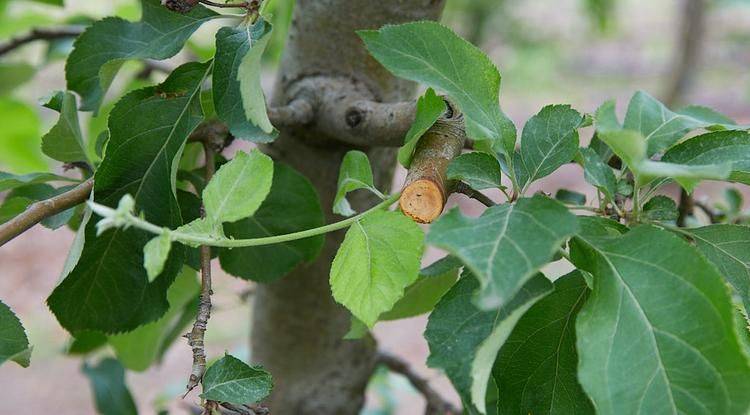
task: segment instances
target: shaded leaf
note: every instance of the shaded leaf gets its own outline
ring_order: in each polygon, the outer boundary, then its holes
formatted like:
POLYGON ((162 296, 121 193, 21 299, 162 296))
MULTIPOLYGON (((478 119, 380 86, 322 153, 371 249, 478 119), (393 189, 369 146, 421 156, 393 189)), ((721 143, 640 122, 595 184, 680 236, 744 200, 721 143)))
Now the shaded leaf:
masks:
POLYGON ((478 152, 471 152, 459 156, 450 163, 447 170, 447 178, 450 180, 459 180, 464 182, 476 190, 481 190, 495 188, 505 188, 501 183, 501 169, 497 158, 486 153, 478 152))
POLYGON ((631 170, 639 183, 645 184, 656 178, 673 178, 688 191, 692 191, 696 184, 702 180, 711 179, 721 180, 729 177, 732 165, 728 163, 709 165, 702 165, 696 166, 649 160, 646 154, 646 142, 643 136, 638 132, 629 130, 602 132, 598 135, 631 170))
POLYGON ((241 151, 236 154, 234 158, 219 169, 203 191, 203 198, 207 219, 216 225, 227 222, 234 222, 252 216, 260 206, 267 196, 271 188, 273 177, 273 160, 255 148, 249 155, 241 151))
MULTIPOLYGON (((252 217, 224 226, 227 235, 236 239, 246 239, 281 235, 315 228, 325 225, 325 220, 317 193, 307 178, 284 164, 275 163, 273 182, 269 195, 252 217)), ((284 276, 302 262, 315 260, 326 238, 322 235, 273 245, 220 250, 221 267, 234 276, 261 282, 269 282, 284 276)))
POLYGON ((644 204, 642 209, 645 216, 648 219, 656 221, 675 221, 679 216, 678 208, 674 200, 666 196, 661 195, 657 195, 644 204))
POLYGON ((4 62, 0 64, 0 95, 6 96, 11 94, 15 89, 34 78, 36 74, 36 70, 33 65, 23 62, 4 62))
POLYGON ((691 138, 673 147, 666 152, 662 160, 668 162, 691 166, 717 165, 730 164, 731 168, 730 180, 750 185, 750 133, 743 131, 719 131, 705 134, 691 138))
POLYGON ((262 55, 271 37, 270 33, 272 29, 271 25, 263 19, 259 19, 251 29, 252 37, 253 38, 252 47, 242 60, 238 69, 238 76, 240 83, 240 89, 246 117, 249 121, 256 125, 265 133, 275 137, 276 132, 269 119, 267 113, 264 93, 261 87, 261 61, 262 55))
MULTIPOLYGON (((107 340, 114 350, 118 359, 126 369, 137 371, 143 371, 149 368, 159 357, 162 351, 175 339, 168 337, 169 330, 177 324, 185 308, 198 295, 200 288, 194 269, 183 268, 167 292, 167 299, 169 303, 169 309, 159 320, 139 327, 130 332, 111 336, 107 340)), ((192 309, 190 314, 194 318, 198 307, 192 309)))
MULTIPOLYGON (((125 96, 112 111, 109 120, 111 136, 106 156, 96 173, 94 193, 96 202, 113 208, 126 195, 131 195, 148 222, 173 229, 183 224, 173 185, 176 169, 173 163, 178 160, 186 139, 202 119, 198 93, 210 69, 210 64, 189 63, 180 67, 161 85, 138 90, 125 96)), ((63 326, 70 331, 89 329, 111 333, 131 329, 160 317, 168 308, 166 296, 167 290, 180 269, 185 250, 179 245, 174 246, 164 272, 150 284, 144 268, 135 264, 143 264, 143 248, 151 237, 146 233, 132 228, 111 230, 97 237, 95 220, 86 225, 85 245, 80 259, 74 269, 56 288, 48 300, 48 305, 63 326)))
POLYGON ((496 67, 482 51, 439 23, 426 21, 386 26, 377 31, 358 31, 372 55, 385 67, 399 77, 419 82, 433 88, 446 92, 465 115, 467 135, 474 140, 489 140, 494 143, 506 154, 512 154, 515 145, 516 131, 512 123, 501 110, 498 104, 500 85, 500 75, 496 67))
POLYGON ((526 282, 551 260, 562 243, 578 229, 576 217, 558 202, 541 196, 521 200, 513 204, 504 204, 487 209, 480 218, 469 218, 462 215, 458 209, 454 209, 433 224, 427 238, 428 243, 449 252, 461 260, 476 276, 481 284, 477 303, 481 309, 493 309, 507 303, 526 282))
POLYGON ((711 113, 693 108, 683 113, 677 113, 670 110, 657 100, 643 91, 639 91, 631 98, 623 125, 625 129, 639 132, 644 136, 647 147, 647 154, 650 156, 665 150, 677 142, 689 132, 700 128, 723 129, 748 129, 748 126, 738 126, 733 123, 722 123, 718 120, 715 112, 711 113))
POLYGON ((25 330, 17 316, 7 305, 0 301, 0 365, 8 360, 13 361, 24 367, 28 367, 30 363, 31 350, 25 330))
POLYGON ((98 414, 103 415, 137 415, 138 412, 132 396, 125 382, 125 371, 118 361, 112 358, 105 358, 99 362, 97 366, 91 366, 85 362, 82 371, 89 379, 93 392, 96 409, 98 414))
POLYGON ((746 310, 750 310, 750 227, 737 225, 717 224, 699 228, 683 229, 693 239, 697 248, 709 261, 715 265, 721 274, 731 285, 744 303, 746 310))
POLYGON ((333 212, 343 216, 351 216, 356 213, 351 207, 345 196, 350 192, 360 189, 366 189, 381 197, 383 196, 374 186, 372 169, 367 155, 361 151, 353 150, 346 153, 341 164, 340 168, 337 188, 338 188, 334 201, 333 212))
POLYGON ((473 299, 479 286, 476 277, 465 271, 461 279, 439 302, 430 316, 425 333, 430 350, 430 355, 427 362, 430 367, 442 369, 451 381, 467 407, 475 407, 484 414, 485 397, 487 385, 490 380, 492 366, 497 354, 515 325, 524 313, 537 301, 551 290, 552 285, 543 275, 538 274, 527 282, 512 299, 496 310, 484 311, 474 305, 473 299))
POLYGON ((271 375, 261 367, 252 367, 230 355, 226 355, 209 367, 205 374, 202 383, 204 392, 200 395, 203 399, 236 404, 253 404, 263 399, 270 394, 273 385, 271 375))
POLYGON ((595 414, 594 408, 577 379, 578 356, 576 350, 575 322, 579 311, 587 299, 590 291, 582 274, 576 271, 555 281, 554 291, 534 304, 520 319, 500 351, 493 368, 493 376, 500 390, 498 414, 595 414))
POLYGON ((330 279, 331 288, 334 299, 343 305, 369 327, 373 326, 381 314, 391 309, 404 294, 404 289, 413 283, 418 277, 424 237, 418 225, 402 214, 397 212, 380 211, 369 215, 352 225, 338 251, 331 266, 330 279))
MULTIPOLYGON (((238 138, 254 142, 271 142, 276 136, 267 134, 273 131, 264 132, 259 126, 261 121, 250 119, 246 113, 246 106, 257 106, 265 112, 265 101, 257 102, 248 101, 243 104, 243 98, 240 86, 239 70, 244 58, 250 53, 251 49, 257 47, 263 48, 265 44, 257 42, 270 32, 270 26, 261 19, 258 23, 249 28, 243 26, 237 27, 223 27, 216 33, 216 45, 215 66, 213 74, 213 104, 219 118, 227 123, 232 134, 238 138)), ((259 60, 261 51, 257 56, 259 60)))
POLYGON ((107 336, 101 332, 93 331, 83 331, 74 334, 67 348, 66 353, 70 355, 85 355, 98 349, 107 344, 107 336))
MULTIPOLYGON (((64 193, 76 186, 64 186, 57 189, 47 184, 40 183, 18 187, 9 192, 1 210, 5 210, 6 205, 10 204, 14 205, 17 210, 13 217, 26 210, 32 203, 54 197, 64 193)), ((47 228, 55 230, 65 225, 73 218, 76 209, 75 207, 66 210, 57 214, 43 219, 40 223, 47 228)), ((4 221, 0 218, 0 222, 4 221)))
POLYGON ((555 195, 555 199, 565 203, 576 205, 585 205, 586 201, 586 195, 576 192, 565 189, 558 189, 555 195))
POLYGON ((75 182, 77 180, 62 176, 57 175, 50 173, 32 173, 24 175, 16 175, 4 172, 0 172, 0 192, 28 185, 60 181, 71 182, 75 182))
POLYGON ((580 355, 579 380, 601 414, 638 413, 644 414, 663 413, 737 414, 745 413, 750 405, 750 366, 741 349, 734 326, 734 309, 723 281, 713 266, 684 241, 668 232, 649 226, 640 226, 619 237, 586 237, 582 240, 588 250, 588 260, 581 264, 594 275, 594 287, 590 298, 580 313, 576 324, 577 346, 580 355))
POLYGON ((523 129, 521 141, 520 154, 525 171, 519 184, 522 186, 550 174, 566 163, 570 162, 575 157, 579 144, 578 129, 583 121, 583 116, 568 105, 551 105, 543 108, 540 112, 529 119, 523 129))
POLYGON ((426 268, 422 269, 417 280, 405 290, 404 295, 394 306, 391 310, 381 315, 380 320, 384 321, 408 318, 420 315, 431 311, 442 297, 455 283, 458 277, 459 270, 462 264, 459 260, 451 256, 447 256, 426 268))
POLYGON ((416 113, 415 120, 406 135, 403 146, 398 150, 398 160, 403 167, 407 168, 410 166, 415 150, 420 138, 429 130, 446 110, 447 107, 444 100, 436 94, 432 88, 428 88, 423 96, 418 99, 416 106, 416 113))
POLYGON ((42 151, 48 156, 55 160, 68 163, 81 161, 89 162, 83 137, 80 127, 77 104, 75 96, 69 92, 59 92, 54 96, 44 105, 60 113, 60 118, 50 131, 42 138, 42 151), (59 101, 59 106, 53 103, 53 101, 59 101))
POLYGON ((204 23, 219 16, 214 12, 200 5, 192 9, 189 13, 183 14, 169 11, 159 0, 141 0, 142 18, 140 22, 130 22, 117 17, 108 17, 96 22, 78 37, 66 64, 66 77, 68 89, 77 92, 83 99, 81 110, 96 111, 116 74, 125 60, 136 59, 153 59, 160 60, 170 58, 179 52, 189 37, 204 23))
POLYGON ((579 148, 580 158, 579 163, 584 167, 584 176, 586 181, 601 191, 609 201, 614 201, 614 196, 617 191, 617 180, 611 167, 604 163, 597 153, 592 148, 579 148))

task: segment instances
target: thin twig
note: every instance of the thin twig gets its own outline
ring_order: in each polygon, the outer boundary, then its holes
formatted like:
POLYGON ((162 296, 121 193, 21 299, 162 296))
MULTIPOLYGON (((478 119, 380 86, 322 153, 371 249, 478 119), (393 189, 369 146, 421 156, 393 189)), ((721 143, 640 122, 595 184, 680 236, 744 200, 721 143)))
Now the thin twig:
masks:
POLYGON ((427 405, 425 411, 425 415, 458 415, 463 412, 441 396, 429 385, 429 381, 414 372, 408 363, 395 356, 385 352, 379 352, 377 356, 377 363, 381 364, 388 368, 392 372, 400 374, 407 378, 414 388, 422 394, 426 401, 427 405))
POLYGON ((257 1, 247 1, 239 3, 218 3, 208 0, 199 0, 199 2, 208 6, 220 8, 242 8, 251 10, 258 6, 259 2, 257 1))
POLYGON ((94 183, 93 179, 89 179, 72 189, 57 196, 31 204, 24 212, 5 223, 0 226, 0 246, 1 246, 18 236, 43 220, 83 203, 88 199, 93 188, 94 183))
MULTIPOLYGON (((192 350, 193 356, 193 363, 191 372, 188 383, 186 387, 187 390, 185 396, 201 383, 204 374, 206 369, 205 334, 210 316, 212 304, 211 301, 212 290, 211 269, 211 248, 208 246, 200 246, 201 268, 201 288, 198 313, 191 332, 185 335, 192 350)), ((211 179, 215 171, 215 147, 210 143, 204 140, 206 179, 207 184, 211 179)), ((205 218, 205 211, 202 205, 201 209, 201 213, 205 218)))
POLYGON ((0 45, 0 57, 20 47, 32 42, 39 40, 52 40, 78 37, 83 32, 84 28, 74 27, 68 27, 66 28, 49 29, 39 28, 32 29, 28 34, 14 38, 4 44, 0 45))
POLYGON ((678 217, 676 221, 677 226, 682 227, 686 225, 687 218, 693 214, 695 203, 692 195, 688 193, 685 189, 682 189, 681 192, 678 209, 678 217))
POLYGON ((481 203, 487 207, 492 207, 497 204, 488 197, 482 193, 472 188, 463 182, 459 182, 455 184, 454 193, 460 193, 481 203))

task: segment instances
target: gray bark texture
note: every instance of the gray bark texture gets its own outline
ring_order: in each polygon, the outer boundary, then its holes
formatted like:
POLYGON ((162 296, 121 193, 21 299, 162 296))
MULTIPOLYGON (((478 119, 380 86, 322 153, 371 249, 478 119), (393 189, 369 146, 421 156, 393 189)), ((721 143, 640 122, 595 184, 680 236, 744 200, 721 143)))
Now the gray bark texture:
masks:
MULTIPOLYGON (((341 102, 334 112, 345 118, 339 122, 355 134, 359 126, 368 126, 367 114, 342 111, 341 107, 364 101, 393 103, 413 100, 416 85, 397 79, 370 57, 354 31, 364 29, 376 29, 386 24, 438 18, 445 0, 297 0, 285 52, 271 102, 271 106, 282 106, 299 97, 313 96, 315 116, 304 127, 282 128, 280 138, 263 149, 276 159, 293 167, 309 178, 319 193, 328 221, 339 220, 331 212, 340 163, 345 153, 355 148, 365 151, 370 156, 377 186, 388 188, 395 168, 394 149, 378 146, 353 147, 346 137, 331 136, 338 129, 330 128, 331 102, 341 102)), ((251 332, 252 360, 264 365, 274 376, 274 392, 267 403, 273 415, 343 415, 358 414, 364 402, 364 390, 375 366, 376 344, 371 337, 356 341, 342 340, 350 325, 350 314, 332 299, 328 282, 330 265, 344 234, 339 232, 328 235, 322 253, 316 262, 303 265, 279 281, 259 287, 255 297, 251 332)), ((373 205, 376 201, 368 197, 354 197, 352 203, 355 208, 362 209, 373 205)))

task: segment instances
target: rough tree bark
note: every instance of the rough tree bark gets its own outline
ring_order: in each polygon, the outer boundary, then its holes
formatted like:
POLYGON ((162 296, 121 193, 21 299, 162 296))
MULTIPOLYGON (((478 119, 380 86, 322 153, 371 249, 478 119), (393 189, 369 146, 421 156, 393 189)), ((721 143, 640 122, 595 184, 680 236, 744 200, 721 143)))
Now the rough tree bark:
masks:
MULTIPOLYGON (((331 213, 339 166, 344 154, 352 149, 350 137, 332 137, 327 118, 332 113, 341 114, 352 135, 358 135, 358 128, 368 125, 367 114, 356 111, 358 101, 398 102, 412 100, 416 85, 395 78, 368 55, 355 30, 376 29, 385 24, 438 18, 445 0, 298 0, 271 104, 280 106, 307 94, 315 95, 315 115, 310 123, 301 128, 283 129, 279 138, 264 149, 278 160, 292 166, 309 178, 317 189, 329 221, 337 220, 331 213), (322 103, 320 93, 328 94, 322 103), (331 109, 333 102, 340 104, 331 109)), ((346 415, 359 413, 364 400, 364 390, 375 364, 376 345, 372 338, 355 341, 342 340, 350 325, 349 313, 333 301, 328 283, 330 264, 343 237, 343 232, 328 235, 322 253, 316 262, 301 266, 280 281, 259 287, 255 297, 251 340, 253 360, 263 364, 275 376, 274 392, 268 403, 274 415, 337 414, 346 415)), ((377 185, 385 189, 390 184, 395 165, 393 148, 363 146, 359 148, 370 156, 377 185)), ((371 206, 375 200, 357 195, 352 202, 356 209, 371 206)))

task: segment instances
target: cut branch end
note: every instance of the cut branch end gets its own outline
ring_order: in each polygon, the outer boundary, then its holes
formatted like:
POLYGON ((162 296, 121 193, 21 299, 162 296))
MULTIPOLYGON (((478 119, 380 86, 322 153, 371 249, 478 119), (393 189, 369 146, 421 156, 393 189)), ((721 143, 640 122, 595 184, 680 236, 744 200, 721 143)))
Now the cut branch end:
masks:
POLYGON ((446 199, 441 184, 429 179, 419 179, 407 185, 403 190, 399 203, 401 211, 418 223, 430 223, 438 217, 442 213, 446 199))
POLYGON ((421 138, 418 144, 404 185, 399 203, 402 212, 417 222, 422 223, 430 223, 441 215, 453 186, 449 182, 446 175, 448 166, 453 159, 461 154, 466 139, 462 115, 448 104, 450 109, 443 118, 439 119, 421 138))

